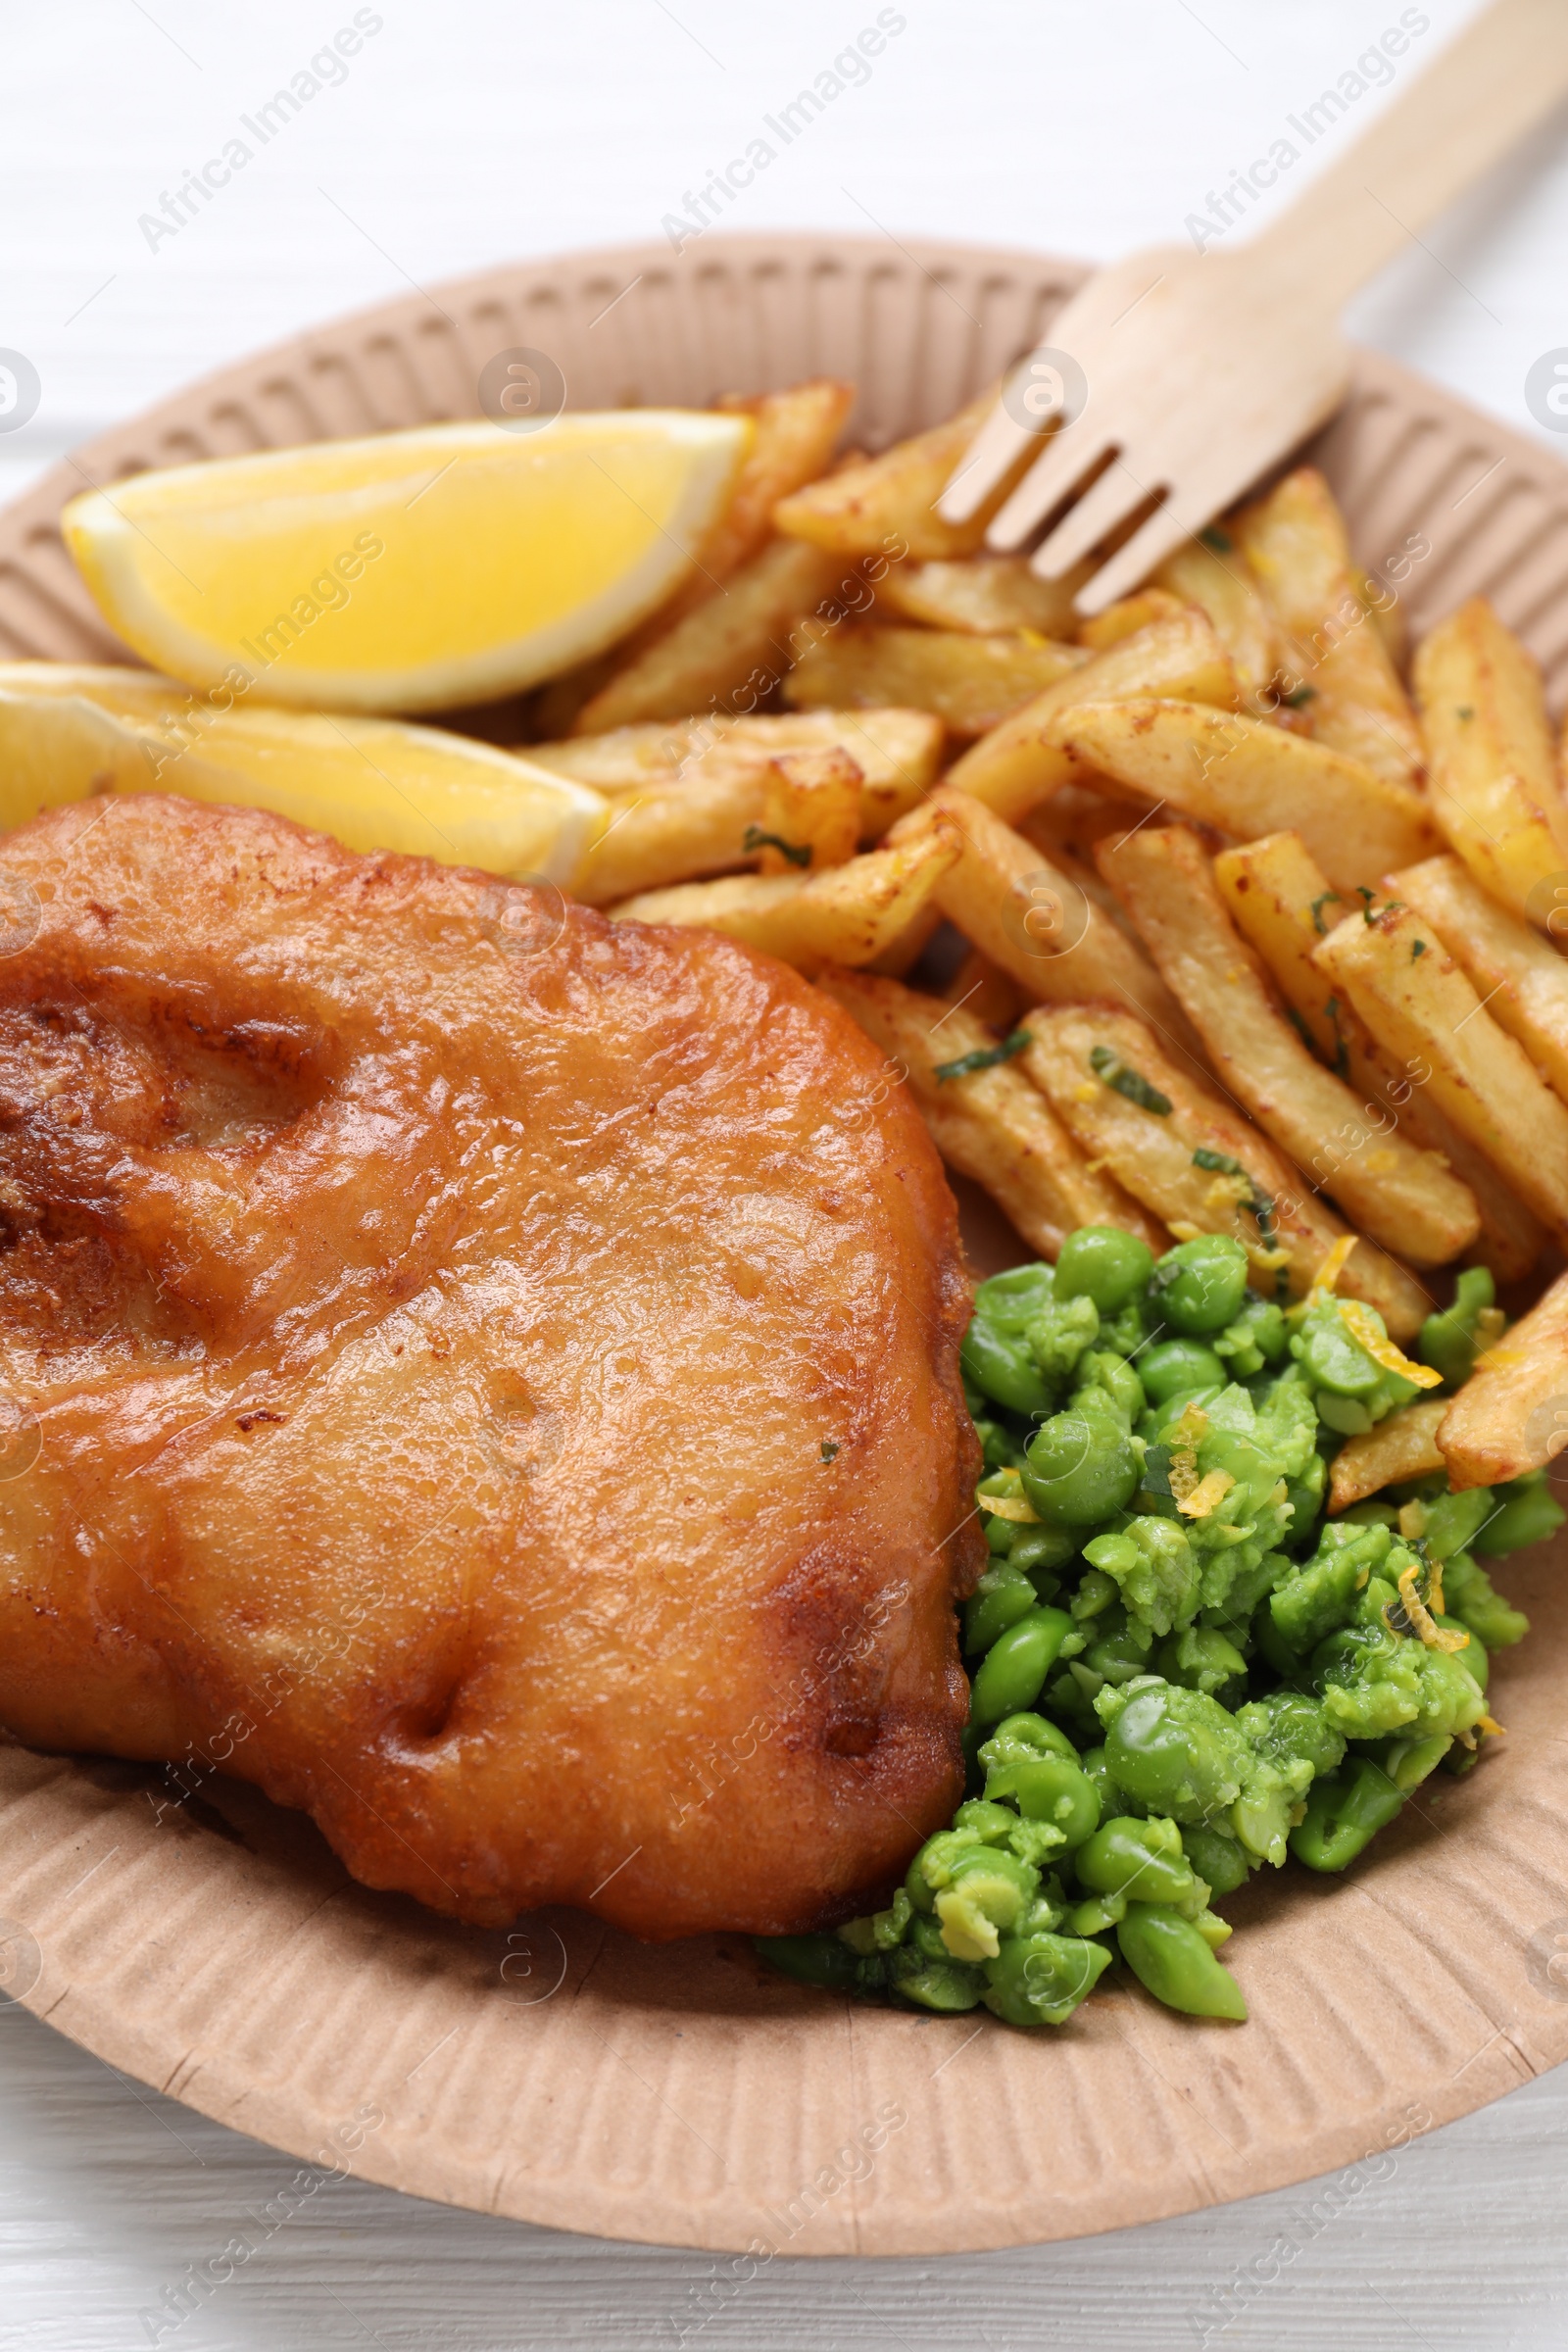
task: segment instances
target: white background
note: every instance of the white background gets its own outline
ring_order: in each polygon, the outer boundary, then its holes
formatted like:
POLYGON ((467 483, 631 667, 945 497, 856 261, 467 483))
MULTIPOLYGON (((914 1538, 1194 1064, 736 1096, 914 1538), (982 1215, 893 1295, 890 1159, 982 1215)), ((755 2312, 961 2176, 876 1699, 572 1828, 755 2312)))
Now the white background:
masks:
MULTIPOLYGON (((138 221, 353 19, 350 1, 57 0, 0 17, 0 345, 25 352, 43 379, 37 416, 0 442, 0 497, 99 427, 242 353, 334 314, 511 257, 660 235, 662 220, 877 17, 875 1, 567 0, 391 0, 341 85, 323 90, 180 232, 150 247, 138 221)), ((1184 233, 1184 221, 1400 17, 1392 0, 902 0, 906 22, 862 87, 849 90, 736 201, 732 224, 923 232, 1100 257, 1184 233)), ((1551 2079, 1400 2154, 1392 2179, 1347 2193, 1342 2218, 1311 2227, 1301 2191, 1072 2247, 957 2261, 777 2265, 687 2342, 710 2352, 767 2346, 1172 2348, 1201 2342, 1205 2297, 1292 2231, 1300 2248, 1209 2342, 1258 2352, 1536 2351, 1568 2337, 1568 2085, 1551 2079)), ((16 2008, 0 2002, 0 2352, 127 2352, 147 2341, 136 2313, 225 2239, 236 2207, 266 2201, 293 2166, 114 2076, 16 2008)), ((405 2352, 680 2344, 710 2266, 701 2256, 611 2246, 428 2207, 352 2182, 323 2192, 172 2342, 184 2352, 381 2344, 405 2352)), ((1353 329, 1529 432, 1522 381, 1540 353, 1568 344, 1568 127, 1559 121, 1360 299, 1353 329)), ((1472 11, 1465 0, 1423 0, 1431 24, 1400 65, 1395 90, 1472 11)), ((1383 102, 1375 92, 1280 185, 1280 203, 1383 102)))

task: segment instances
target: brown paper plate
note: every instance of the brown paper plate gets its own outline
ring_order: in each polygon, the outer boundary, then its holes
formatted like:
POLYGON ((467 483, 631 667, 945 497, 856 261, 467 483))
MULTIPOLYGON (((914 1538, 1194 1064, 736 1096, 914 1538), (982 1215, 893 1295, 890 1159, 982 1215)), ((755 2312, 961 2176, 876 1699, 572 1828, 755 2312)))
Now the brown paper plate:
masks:
MULTIPOLYGON (((1187 2024, 1127 1988, 1099 1994, 1060 2034, 882 2011, 798 1990, 760 1969, 740 1937, 648 1949, 576 1914, 534 1918, 509 1936, 466 1931, 353 1885, 307 1822, 216 1775, 183 1806, 145 1769, 0 1751, 0 1986, 114 2066, 282 2149, 424 2196, 601 2234, 744 2251, 714 2294, 776 2253, 932 2253, 1070 2236, 1182 2212, 1356 2163, 1480 2105, 1568 2055, 1568 1602, 1546 1551, 1504 1565, 1506 1587, 1536 1621, 1523 1652, 1498 1660, 1493 1704, 1510 1736, 1469 1780, 1430 1782, 1359 1872, 1329 1882, 1293 1869, 1234 1900, 1234 1964, 1253 2012, 1246 2028, 1187 2024)), ((126 660, 96 618, 62 549, 56 517, 73 491, 151 466, 478 413, 478 371, 499 351, 542 351, 563 370, 572 406, 695 402, 828 370, 860 384, 857 438, 872 446, 945 416, 1036 337, 1080 271, 1027 255, 854 239, 709 237, 685 251, 641 247, 504 270, 331 325, 227 371, 91 444, 0 516, 0 655, 126 660)), ((1482 589, 1568 688, 1568 470, 1386 360, 1362 356, 1350 399, 1316 450, 1350 516, 1362 562, 1396 580, 1416 630, 1482 589)))

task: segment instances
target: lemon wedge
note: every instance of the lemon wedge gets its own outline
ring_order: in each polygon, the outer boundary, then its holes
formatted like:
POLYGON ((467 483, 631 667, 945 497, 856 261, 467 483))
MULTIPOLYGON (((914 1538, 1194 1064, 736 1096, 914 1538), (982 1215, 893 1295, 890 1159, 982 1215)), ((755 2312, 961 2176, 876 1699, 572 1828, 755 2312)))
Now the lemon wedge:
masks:
POLYGON ((120 668, 21 662, 0 665, 0 826, 15 826, 47 808, 104 793, 170 792, 204 801, 269 808, 359 851, 391 850, 566 885, 610 817, 599 793, 488 744, 440 730, 368 715, 234 708, 223 710, 171 679, 120 668))
POLYGON ((607 648, 654 611, 686 575, 705 533, 721 509, 755 428, 747 416, 651 410, 564 416, 526 436, 485 421, 445 424, 150 471, 73 499, 62 515, 63 535, 101 612, 118 634, 152 665, 204 689, 225 683, 251 700, 318 710, 423 710, 493 699, 541 681, 607 648))

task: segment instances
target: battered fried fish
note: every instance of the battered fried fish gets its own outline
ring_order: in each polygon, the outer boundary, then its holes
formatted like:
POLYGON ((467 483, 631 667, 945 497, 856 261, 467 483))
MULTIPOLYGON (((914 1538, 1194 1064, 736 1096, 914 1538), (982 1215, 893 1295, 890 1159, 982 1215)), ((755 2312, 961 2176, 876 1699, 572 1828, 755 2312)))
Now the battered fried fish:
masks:
POLYGON ((573 1903, 657 1939, 716 1928, 787 1933, 861 1911, 956 1801, 965 1700, 951 1605, 975 1573, 974 1450, 956 1361, 967 1306, 952 1201, 919 1117, 850 1018, 780 964, 703 932, 612 924, 551 892, 392 856, 361 858, 266 814, 146 797, 80 805, 40 817, 0 846, 0 1321, 11 1440, 0 1466, 0 1723, 28 1744, 226 1769, 313 1815, 356 1877, 479 1924, 545 1902, 573 1903))

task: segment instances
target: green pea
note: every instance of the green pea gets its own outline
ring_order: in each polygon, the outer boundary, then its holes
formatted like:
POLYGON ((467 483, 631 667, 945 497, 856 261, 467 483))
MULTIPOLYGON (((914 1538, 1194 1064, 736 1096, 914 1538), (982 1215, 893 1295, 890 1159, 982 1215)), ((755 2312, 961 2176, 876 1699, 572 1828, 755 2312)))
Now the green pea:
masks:
POLYGON ((1065 1851, 1078 1847, 1094 1835, 1100 1820, 1100 1799, 1094 1785, 1076 1761, 1059 1756, 1041 1756, 1003 1765, 989 1772, 985 1791, 989 1798, 1012 1797, 1023 1819, 1045 1823, 1061 1831, 1065 1851))
POLYGON ((1365 1397, 1378 1388, 1384 1376, 1382 1367, 1349 1334, 1336 1312, 1313 1318, 1303 1330, 1298 1357, 1312 1387, 1350 1400, 1365 1397))
POLYGON ((1445 1612, 1437 1612, 1434 1620, 1442 1629, 1460 1634, 1470 1633, 1470 1639, 1456 1654, 1465 1670, 1485 1694, 1490 1678, 1490 1657, 1487 1647, 1461 1620, 1445 1612))
POLYGON ((1072 1624, 1065 1611, 1052 1607, 1036 1607, 1006 1630, 988 1651, 974 1678, 971 1698, 971 1719, 978 1724, 991 1724, 1028 1708, 1036 1698, 1072 1624))
POLYGON ((849 1991, 856 1990, 859 1976, 859 1958, 850 1944, 834 1935, 819 1934, 803 1936, 755 1938, 759 1953, 783 1973, 798 1982, 820 1988, 849 1991))
POLYGON ((1201 1334, 1220 1331, 1236 1319, 1248 1288, 1248 1257, 1240 1243, 1225 1235, 1205 1234, 1179 1244, 1158 1260, 1150 1281, 1154 1311, 1180 1334, 1201 1334))
POLYGON ((1218 1728, 1202 1719, 1209 1708, 1224 1723, 1223 1711, 1200 1694, 1164 1685, 1134 1694, 1121 1709, 1106 1739, 1107 1765, 1115 1780, 1153 1812, 1182 1818, 1215 1816, 1229 1807, 1239 1793, 1233 1752, 1218 1728))
POLYGON ((1076 1539, 1064 1531, 1044 1526, 1013 1523, 1017 1531, 1008 1554, 1009 1563, 1014 1569, 1037 1579, 1051 1575, 1053 1585, 1060 1581, 1052 1573, 1066 1566, 1077 1550, 1076 1539))
POLYGON ((1126 1506, 1137 1489, 1142 1472, 1142 1456, 1127 1430, 1109 1413, 1090 1412, 1080 1405, 1047 1419, 1029 1443, 1021 1475, 1025 1492, 1038 1514, 1049 1523, 1074 1528, 1096 1526, 1126 1506))
POLYGON ((981 1968, 944 1957, 932 1957, 907 1944, 887 1955, 888 1981, 897 1997, 940 2014, 958 2014, 978 2007, 984 1995, 987 1982, 981 1968))
POLYGON ((1006 1630, 1037 1606, 1037 1598, 1032 1582, 1009 1565, 985 1571, 973 1595, 965 1605, 963 1646, 966 1655, 988 1650, 1006 1630))
POLYGON ((1192 1626, 1168 1637, 1159 1646, 1158 1670, 1167 1681, 1219 1696, 1246 1683, 1247 1661, 1232 1642, 1218 1629, 1192 1626))
POLYGON ((951 1958, 976 1964, 997 1952, 1000 1934, 1014 1932, 1022 1923, 1040 1887, 1040 1872, 1004 1847, 975 1844, 955 1859, 947 1885, 934 1895, 934 1910, 941 1924, 942 1940, 951 1958))
POLYGON ((1141 1239, 1115 1226, 1096 1225, 1082 1227, 1066 1236, 1056 1263, 1056 1297, 1087 1296, 1102 1314, 1114 1315, 1145 1288, 1154 1265, 1152 1253, 1141 1239))
POLYGON ((1076 1368, 1075 1378, 1078 1393, 1072 1401, 1083 1402, 1083 1391, 1094 1390, 1107 1397, 1129 1426, 1135 1423, 1146 1408, 1146 1396, 1139 1374, 1125 1358, 1109 1349, 1096 1348, 1085 1354, 1076 1368))
POLYGON ((1456 1494, 1446 1493, 1432 1498, 1425 1506, 1425 1525, 1422 1531, 1428 1557, 1441 1563, 1453 1553, 1469 1548, 1478 1531, 1494 1513, 1496 1507, 1491 1488, 1479 1487, 1456 1494))
POLYGON ((1137 1799, 1121 1788, 1110 1774, 1103 1744, 1098 1744, 1084 1751, 1079 1759, 1083 1769, 1096 1788, 1100 1800, 1102 1819, 1115 1816, 1138 1817, 1144 1810, 1137 1799))
POLYGON ((1044 1261, 1032 1261, 996 1275, 979 1285, 974 1298, 975 1312, 1003 1334, 1015 1337, 1054 1298, 1056 1285, 1055 1269, 1044 1261))
POLYGON ((1173 1905, 1192 1915, 1203 1908, 1209 1889, 1200 1884, 1183 1850, 1183 1836, 1172 1821, 1161 1819, 1139 1820, 1125 1815, 1105 1821, 1077 1852, 1073 1866, 1080 1884, 1091 1891, 1173 1905))
POLYGON ((978 1749, 979 1761, 989 1771, 1010 1764, 1028 1762, 1047 1755, 1058 1756, 1070 1762, 1079 1762, 1078 1752, 1068 1736, 1050 1720, 1032 1712, 1018 1712, 1001 1721, 978 1749))
POLYGON ((1188 1827, 1182 1831, 1183 1847, 1194 1871, 1209 1887, 1211 1896, 1229 1893, 1246 1884, 1250 1873, 1249 1857, 1237 1839, 1210 1829, 1188 1827))
POLYGON ((1475 1539, 1474 1549, 1487 1556, 1500 1556, 1545 1539, 1563 1524, 1564 1512, 1550 1494, 1544 1471, 1530 1473, 1495 1490, 1499 1508, 1475 1539))
POLYGON ((1104 1946, 1078 1937, 1038 1931, 1003 1938, 998 1956, 983 1964, 987 1984, 984 2004, 1004 2021, 1017 2026, 1057 2025, 1063 2023, 1094 1987, 1112 1956, 1104 1946))
POLYGON ((1133 1900, 1115 1932, 1121 1955, 1147 1989, 1165 2005, 1190 2015, 1245 2021, 1249 2013, 1241 1987, 1217 1959, 1198 1926, 1167 1905, 1133 1900))
POLYGON ((970 1323, 959 1351, 962 1369, 974 1386, 992 1400, 1025 1417, 1038 1417, 1050 1412, 1053 1396, 1021 1343, 994 1328, 983 1316, 976 1314, 970 1323))
POLYGON ((1157 1344, 1146 1349, 1139 1359, 1138 1372, 1145 1392, 1152 1404, 1163 1405, 1183 1391, 1223 1386, 1228 1378, 1225 1366, 1213 1349, 1199 1340, 1182 1338, 1157 1344))
POLYGON ((1317 1780, 1307 1795, 1304 1818, 1290 1832, 1289 1846, 1296 1858, 1311 1869, 1327 1873, 1343 1871, 1364 1849, 1374 1836, 1398 1814, 1406 1794, 1372 1756, 1362 1756, 1339 1773, 1317 1780))
POLYGON ((1463 1386, 1472 1371, 1478 1348, 1482 1314, 1494 1306, 1495 1292, 1494 1277, 1486 1267, 1463 1270, 1456 1279, 1454 1299, 1450 1307, 1427 1317, 1416 1348, 1420 1359, 1443 1374, 1445 1387, 1451 1391, 1463 1386))

